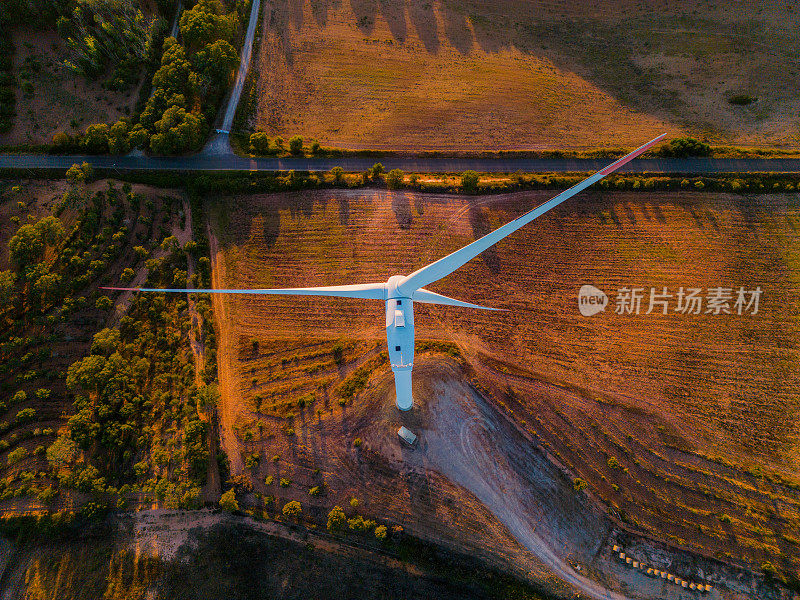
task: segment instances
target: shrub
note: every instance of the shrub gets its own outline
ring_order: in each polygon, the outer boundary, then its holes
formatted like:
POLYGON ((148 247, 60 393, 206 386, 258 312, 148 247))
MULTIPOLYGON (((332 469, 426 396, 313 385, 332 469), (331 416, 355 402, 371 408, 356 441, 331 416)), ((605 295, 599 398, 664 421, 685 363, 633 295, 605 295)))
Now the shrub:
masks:
POLYGON ((580 491, 587 488, 588 485, 586 481, 580 478, 575 478, 573 483, 573 487, 576 492, 580 491))
POLYGON ((363 442, 363 441, 360 437, 355 439, 353 443, 354 447, 358 448, 362 446, 363 442))
POLYGON ((319 154, 321 147, 318 141, 314 140, 311 144, 310 146, 310 150, 313 155, 315 155, 319 154))
POLYGON ((292 481, 287 478, 281 478, 280 481, 279 485, 284 488, 286 488, 290 486, 291 482, 292 481))
POLYGON ((620 464, 617 458, 612 456, 612 457, 608 458, 607 463, 610 468, 614 469, 618 469, 620 468, 620 464))
POLYGON ((388 532, 387 527, 383 525, 379 525, 381 526, 376 527, 374 533, 375 536, 378 540, 382 541, 386 540, 388 532))
POLYGON ((738 95, 731 96, 728 100, 729 103, 733 105, 742 106, 748 105, 758 100, 758 98, 745 94, 736 94, 738 95))
POLYGON ((334 182, 338 184, 342 182, 343 178, 343 170, 342 168, 337 166, 332 169, 331 172, 332 173, 334 178, 334 182))
POLYGON ((16 418, 17 422, 21 423, 26 422, 33 420, 36 416, 36 410, 32 408, 27 408, 22 410, 17 413, 16 418))
POLYGON ((372 168, 368 171, 371 176, 372 180, 376 182, 380 180, 380 176, 384 171, 384 166, 380 163, 375 163, 372 168))
POLYGON ((274 476, 272 475, 268 475, 265 479, 265 485, 271 485, 274 481, 274 476))
POLYGON ((51 486, 49 486, 38 493, 37 498, 43 502, 49 502, 53 499, 58 495, 58 491, 51 486))
POLYGON ((355 497, 351 497, 350 503, 351 507, 355 509, 359 507, 360 505, 360 500, 355 497))
POLYGON ((289 517, 293 518, 298 519, 302 513, 302 506, 300 502, 295 500, 296 501, 290 501, 285 504, 282 510, 283 515, 289 517))
POLYGON ((248 469, 253 469, 258 467, 260 460, 260 455, 257 453, 248 455, 245 459, 245 467, 248 469))
POLYGON ((362 516, 358 515, 347 521, 350 529, 352 530, 361 532, 368 531, 376 526, 374 521, 365 519, 362 516))
POLYGON ((346 516, 342 508, 335 505, 328 515, 327 528, 330 531, 338 531, 342 529, 347 522, 346 516))
POLYGON ((135 275, 135 271, 130 267, 124 269, 120 277, 120 281, 124 283, 129 283, 133 279, 135 275))
POLYGON ((462 190, 466 193, 476 193, 479 180, 479 174, 472 170, 469 170, 464 172, 461 176, 461 184, 462 190))
POLYGON ((387 185, 388 189, 398 189, 402 187, 404 176, 404 172, 400 169, 392 169, 387 176, 387 185))
POLYGON ((24 459, 28 456, 28 451, 25 447, 21 447, 9 453, 7 460, 7 465, 13 465, 18 463, 24 459))
POLYGON ((731 523, 731 519, 729 515, 722 513, 718 518, 721 523, 729 524, 731 523))
POLYGON ((344 350, 343 346, 338 342, 332 349, 332 353, 334 361, 338 365, 342 364, 343 360, 343 356, 344 350))
POLYGON ((320 486, 314 486, 309 489, 309 495, 313 497, 319 496, 321 492, 321 490, 320 486))
POLYGON ((109 297, 104 295, 98 298, 96 302, 96 308, 100 310, 108 310, 112 307, 112 302, 109 297))
POLYGON ((235 491, 231 489, 221 495, 219 503, 220 508, 228 512, 238 511, 239 507, 238 502, 235 496, 235 491))
POLYGON ((677 138, 670 141, 667 145, 662 147, 659 153, 664 156, 682 157, 697 156, 708 156, 711 152, 710 146, 694 138, 687 137, 685 138, 677 138))

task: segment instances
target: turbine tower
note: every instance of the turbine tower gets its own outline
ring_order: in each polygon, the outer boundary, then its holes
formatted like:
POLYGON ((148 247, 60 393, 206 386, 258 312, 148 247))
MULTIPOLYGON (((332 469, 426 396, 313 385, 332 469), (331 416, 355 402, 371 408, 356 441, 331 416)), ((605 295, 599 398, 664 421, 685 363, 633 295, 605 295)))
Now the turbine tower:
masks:
POLYGON ((414 356, 414 321, 413 302, 455 306, 485 310, 501 310, 468 303, 432 292, 423 287, 447 276, 490 247, 561 203, 605 177, 647 150, 667 135, 663 134, 525 214, 441 259, 417 270, 406 276, 394 275, 384 282, 324 287, 268 289, 168 289, 107 287, 102 289, 149 292, 241 294, 326 296, 380 300, 385 302, 385 323, 390 364, 395 378, 396 402, 399 409, 405 411, 413 407, 412 382, 411 376, 414 356))

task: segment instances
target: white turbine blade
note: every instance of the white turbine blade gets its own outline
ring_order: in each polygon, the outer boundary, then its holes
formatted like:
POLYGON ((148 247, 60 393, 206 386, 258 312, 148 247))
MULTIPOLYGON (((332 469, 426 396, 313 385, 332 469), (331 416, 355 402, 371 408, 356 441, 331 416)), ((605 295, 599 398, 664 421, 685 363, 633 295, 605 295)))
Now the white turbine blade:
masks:
POLYGON ((666 134, 663 134, 654 139, 591 176, 534 209, 445 257, 414 272, 405 277, 397 286, 398 290, 405 296, 411 296, 414 291, 438 280, 448 275, 493 245, 535 219, 619 168, 647 150, 664 138, 666 134))
POLYGON ((500 309, 473 304, 455 299, 421 288, 413 292, 412 299, 415 302, 472 308, 481 310, 504 311, 508 309, 500 309))
POLYGON ((303 295, 374 299, 384 300, 386 295, 385 283, 371 283, 369 284, 361 284, 338 286, 303 288, 259 289, 168 289, 144 288, 103 287, 103 289, 122 291, 158 292, 183 293, 241 294, 282 295, 303 295))

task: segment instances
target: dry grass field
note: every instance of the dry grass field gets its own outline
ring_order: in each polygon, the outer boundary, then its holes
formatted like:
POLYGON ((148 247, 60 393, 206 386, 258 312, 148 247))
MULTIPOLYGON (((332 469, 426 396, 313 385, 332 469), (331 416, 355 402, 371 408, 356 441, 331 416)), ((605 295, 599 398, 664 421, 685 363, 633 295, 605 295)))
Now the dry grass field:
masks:
POLYGON ((797 146, 800 101, 793 92, 799 85, 797 7, 783 2, 666 2, 662 0, 627 0, 615 3, 515 0, 492 2, 437 0, 362 0, 347 2, 329 0, 276 0, 265 13, 264 36, 260 49, 258 90, 259 105, 252 124, 274 135, 317 137, 323 145, 356 148, 386 148, 406 150, 479 150, 629 146, 660 132, 697 134, 714 142, 774 146, 797 146), (734 106, 727 101, 739 93, 759 98, 748 106, 734 106))
MULTIPOLYGON (((705 194, 699 192, 593 193, 542 218, 431 288, 464 300, 510 310, 499 314, 421 305, 416 306, 417 339, 450 342, 418 353, 421 366, 441 355, 502 411, 554 461, 588 482, 591 494, 624 526, 700 553, 759 569, 768 560, 785 575, 797 577, 800 554, 800 508, 798 399, 798 233, 800 209, 794 196, 705 194), (758 315, 613 314, 613 301, 619 287, 737 287, 764 290, 758 315), (611 295, 612 308, 589 319, 578 314, 576 296, 581 284, 592 283, 611 295)), ((247 475, 260 492, 285 498, 298 494, 320 508, 357 494, 371 498, 370 513, 403 515, 396 494, 408 494, 403 457, 380 442, 400 422, 392 403, 390 373, 380 353, 384 343, 381 302, 230 296, 218 299, 223 439, 235 472, 247 475), (351 444, 373 426, 369 456, 374 468, 365 476, 366 460, 351 444), (329 500, 311 500, 304 489, 326 482, 331 488, 329 500), (285 490, 276 485, 281 476, 292 482, 285 490)), ((216 215, 216 287, 281 287, 383 281, 391 274, 409 272, 455 249, 548 198, 548 191, 475 198, 361 190, 305 192, 229 199, 216 215)), ((442 513, 425 516, 425 526, 453 523, 446 515, 473 502, 428 483, 442 513)), ((421 381, 417 399, 424 408, 437 401, 421 381)), ((422 379, 440 372, 430 368, 419 370, 422 379)), ((465 539, 481 535, 465 526, 465 539)), ((507 461, 497 455, 498 470, 507 461)))

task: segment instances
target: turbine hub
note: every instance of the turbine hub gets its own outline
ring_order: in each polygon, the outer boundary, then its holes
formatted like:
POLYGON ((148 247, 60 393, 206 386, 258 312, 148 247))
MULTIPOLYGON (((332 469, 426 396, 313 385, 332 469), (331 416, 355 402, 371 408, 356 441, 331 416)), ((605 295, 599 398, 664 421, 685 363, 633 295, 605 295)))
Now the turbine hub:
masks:
POLYGON ((387 295, 387 299, 400 298, 405 298, 410 297, 406 294, 401 293, 398 287, 400 283, 405 277, 401 275, 394 275, 389 278, 386 284, 387 295))

